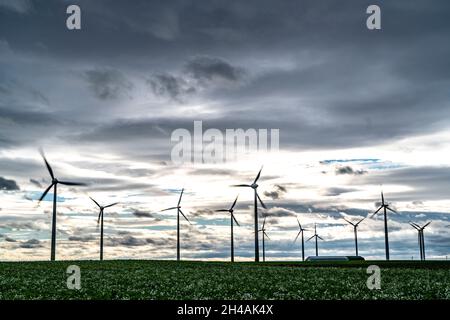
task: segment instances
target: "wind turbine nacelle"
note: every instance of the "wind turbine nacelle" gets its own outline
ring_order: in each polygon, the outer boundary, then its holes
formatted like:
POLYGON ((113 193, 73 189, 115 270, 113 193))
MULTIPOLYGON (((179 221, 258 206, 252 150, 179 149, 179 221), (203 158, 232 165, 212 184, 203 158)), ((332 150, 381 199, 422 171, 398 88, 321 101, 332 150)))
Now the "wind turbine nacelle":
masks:
POLYGON ((258 186, 258 184, 254 183, 250 186, 254 189, 256 189, 258 186))

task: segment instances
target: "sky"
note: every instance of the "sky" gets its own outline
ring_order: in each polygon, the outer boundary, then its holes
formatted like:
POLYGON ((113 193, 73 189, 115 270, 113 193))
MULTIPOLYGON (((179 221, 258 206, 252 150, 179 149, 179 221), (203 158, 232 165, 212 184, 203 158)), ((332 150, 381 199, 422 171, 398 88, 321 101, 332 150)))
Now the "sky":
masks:
MULTIPOLYGON (((313 235, 314 223, 322 240, 319 244, 320 255, 354 255, 353 229, 343 218, 354 221, 367 217, 358 228, 359 253, 368 259, 384 259, 384 233, 382 216, 369 217, 379 205, 381 189, 391 207, 399 213, 388 214, 391 259, 419 259, 417 232, 409 224, 409 220, 421 224, 433 221, 425 230, 426 253, 428 259, 445 259, 450 252, 450 101, 450 19, 450 4, 445 0, 423 1, 280 1, 258 0, 236 1, 132 1, 62 1, 0 0, 0 260, 49 260, 50 252, 52 192, 39 204, 37 200, 51 181, 38 150, 42 147, 58 178, 87 183, 84 187, 59 186, 57 218, 57 259, 99 259, 98 209, 89 197, 103 204, 120 203, 105 210, 105 259, 176 259, 176 212, 160 210, 176 205, 181 188, 186 188, 181 205, 192 225, 181 219, 181 257, 196 260, 229 260, 230 216, 213 210, 228 208, 239 193, 235 215, 241 226, 235 228, 236 261, 252 260, 254 255, 253 194, 249 188, 234 188, 231 184, 250 184, 263 166, 258 191, 268 209, 259 208, 260 220, 266 217, 266 260, 299 260, 302 246, 294 240, 298 232, 297 218, 306 229, 306 239, 313 235), (179 127, 193 133, 194 121, 202 121, 203 129, 216 129, 223 133, 228 129, 279 129, 279 150, 240 153, 239 158, 215 163, 174 163, 171 153, 175 145, 170 136, 179 127), (66 29, 66 7, 76 3, 81 9, 81 30, 66 29), (381 30, 366 29, 367 9, 372 3, 381 6, 381 30)), ((314 242, 305 243, 306 255, 314 255, 314 242)))

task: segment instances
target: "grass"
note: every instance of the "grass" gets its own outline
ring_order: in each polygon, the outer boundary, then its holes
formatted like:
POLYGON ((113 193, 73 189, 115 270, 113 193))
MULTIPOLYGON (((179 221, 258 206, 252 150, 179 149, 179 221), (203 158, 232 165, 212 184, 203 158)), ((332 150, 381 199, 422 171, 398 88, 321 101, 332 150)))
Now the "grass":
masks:
POLYGON ((450 299, 450 264, 445 261, 416 262, 412 261, 374 261, 336 262, 329 263, 319 262, 297 263, 293 262, 251 263, 194 262, 117 260, 112 261, 10 262, 0 263, 0 299, 164 299, 328 299, 450 299), (81 290, 68 290, 66 283, 67 279, 66 268, 74 263, 81 268, 81 290), (369 290, 366 285, 367 278, 366 267, 372 264, 378 265, 381 269, 381 290, 369 290))

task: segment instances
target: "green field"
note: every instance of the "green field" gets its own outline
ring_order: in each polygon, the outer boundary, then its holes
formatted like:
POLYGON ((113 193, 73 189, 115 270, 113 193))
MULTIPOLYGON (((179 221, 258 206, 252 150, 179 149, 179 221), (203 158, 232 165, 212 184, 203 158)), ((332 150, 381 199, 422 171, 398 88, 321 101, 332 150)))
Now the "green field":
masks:
POLYGON ((102 261, 24 262, 0 262, 0 299, 450 299, 450 263, 434 261, 421 262, 403 261, 386 262, 382 261, 329 263, 298 262, 258 263, 188 262, 128 260, 124 261, 102 261), (81 290, 68 290, 66 283, 67 279, 66 268, 73 263, 81 268, 81 290), (378 265, 381 269, 381 290, 369 290, 366 285, 367 278, 366 267, 372 264, 378 265))

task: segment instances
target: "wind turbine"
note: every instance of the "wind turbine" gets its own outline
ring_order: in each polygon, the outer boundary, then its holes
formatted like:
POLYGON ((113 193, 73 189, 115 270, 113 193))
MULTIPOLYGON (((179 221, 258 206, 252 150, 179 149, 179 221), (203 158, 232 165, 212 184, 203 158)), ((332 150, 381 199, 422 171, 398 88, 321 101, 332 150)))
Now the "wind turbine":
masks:
POLYGON ((254 223, 255 245, 255 262, 259 262, 259 250, 258 229, 258 211, 257 203, 258 199, 259 201, 262 206, 262 207, 266 209, 265 205, 259 196, 257 192, 258 185, 257 182, 260 177, 261 172, 263 168, 261 168, 252 184, 251 185, 245 184, 234 185, 234 187, 249 187, 253 189, 254 191, 254 223))
POLYGON ((387 214, 387 210, 388 210, 394 213, 398 213, 394 209, 390 208, 388 203, 385 203, 383 191, 381 193, 382 202, 379 208, 372 214, 371 218, 377 214, 381 209, 383 209, 384 217, 385 240, 385 242, 386 260, 390 260, 389 252, 389 248, 388 231, 387 214))
POLYGON ((356 256, 358 256, 358 244, 357 231, 358 225, 367 217, 365 217, 358 221, 359 222, 354 223, 350 221, 345 218, 344 219, 345 221, 353 226, 355 239, 355 244, 356 256))
POLYGON ((304 231, 307 231, 307 229, 302 228, 302 227, 297 217, 298 227, 299 225, 299 231, 294 241, 294 243, 295 243, 300 235, 301 235, 302 251, 302 261, 306 260, 305 259, 304 250, 304 231))
POLYGON ((314 227, 314 232, 315 232, 313 236, 308 239, 307 242, 309 241, 313 238, 315 238, 315 244, 316 256, 318 256, 318 239, 323 240, 323 238, 322 238, 317 234, 316 223, 314 227))
POLYGON ((192 224, 182 211, 180 205, 182 197, 184 190, 184 188, 183 188, 180 195, 177 206, 175 207, 171 207, 163 210, 161 211, 166 211, 170 210, 177 209, 177 261, 180 261, 180 214, 184 217, 189 224, 192 224))
POLYGON ((421 228, 418 224, 411 222, 410 221, 410 225, 415 228, 418 232, 418 240, 420 252, 420 256, 421 260, 426 260, 425 253, 424 231, 424 230, 431 222, 431 221, 422 226, 421 228))
POLYGON ((266 217, 265 217, 263 221, 263 223, 262 228, 257 232, 262 232, 262 239, 263 255, 263 262, 265 262, 265 237, 270 240, 269 236, 267 235, 265 227, 266 217))
POLYGON ((64 181, 58 180, 54 175, 53 171, 42 150, 40 149, 40 153, 44 161, 49 173, 52 180, 51 184, 47 188, 41 196, 39 200, 39 204, 42 201, 52 187, 53 187, 53 203, 52 224, 51 247, 51 261, 55 261, 56 251, 56 219, 57 197, 57 185, 59 184, 71 186, 82 186, 87 185, 83 183, 64 181))
POLYGON ((103 241, 104 227, 103 229, 104 221, 103 217, 104 215, 104 209, 107 208, 111 207, 119 203, 116 203, 118 202, 110 204, 106 206, 102 206, 95 200, 91 197, 90 198, 99 208, 100 209, 98 218, 97 223, 97 227, 100 222, 101 228, 100 248, 100 259, 102 262, 103 258, 103 241))
POLYGON ((234 262, 234 237, 233 230, 234 222, 239 226, 240 226, 234 215, 234 208, 236 204, 238 197, 238 195, 229 209, 224 209, 216 210, 216 212, 229 212, 230 214, 231 235, 231 262, 234 262))

